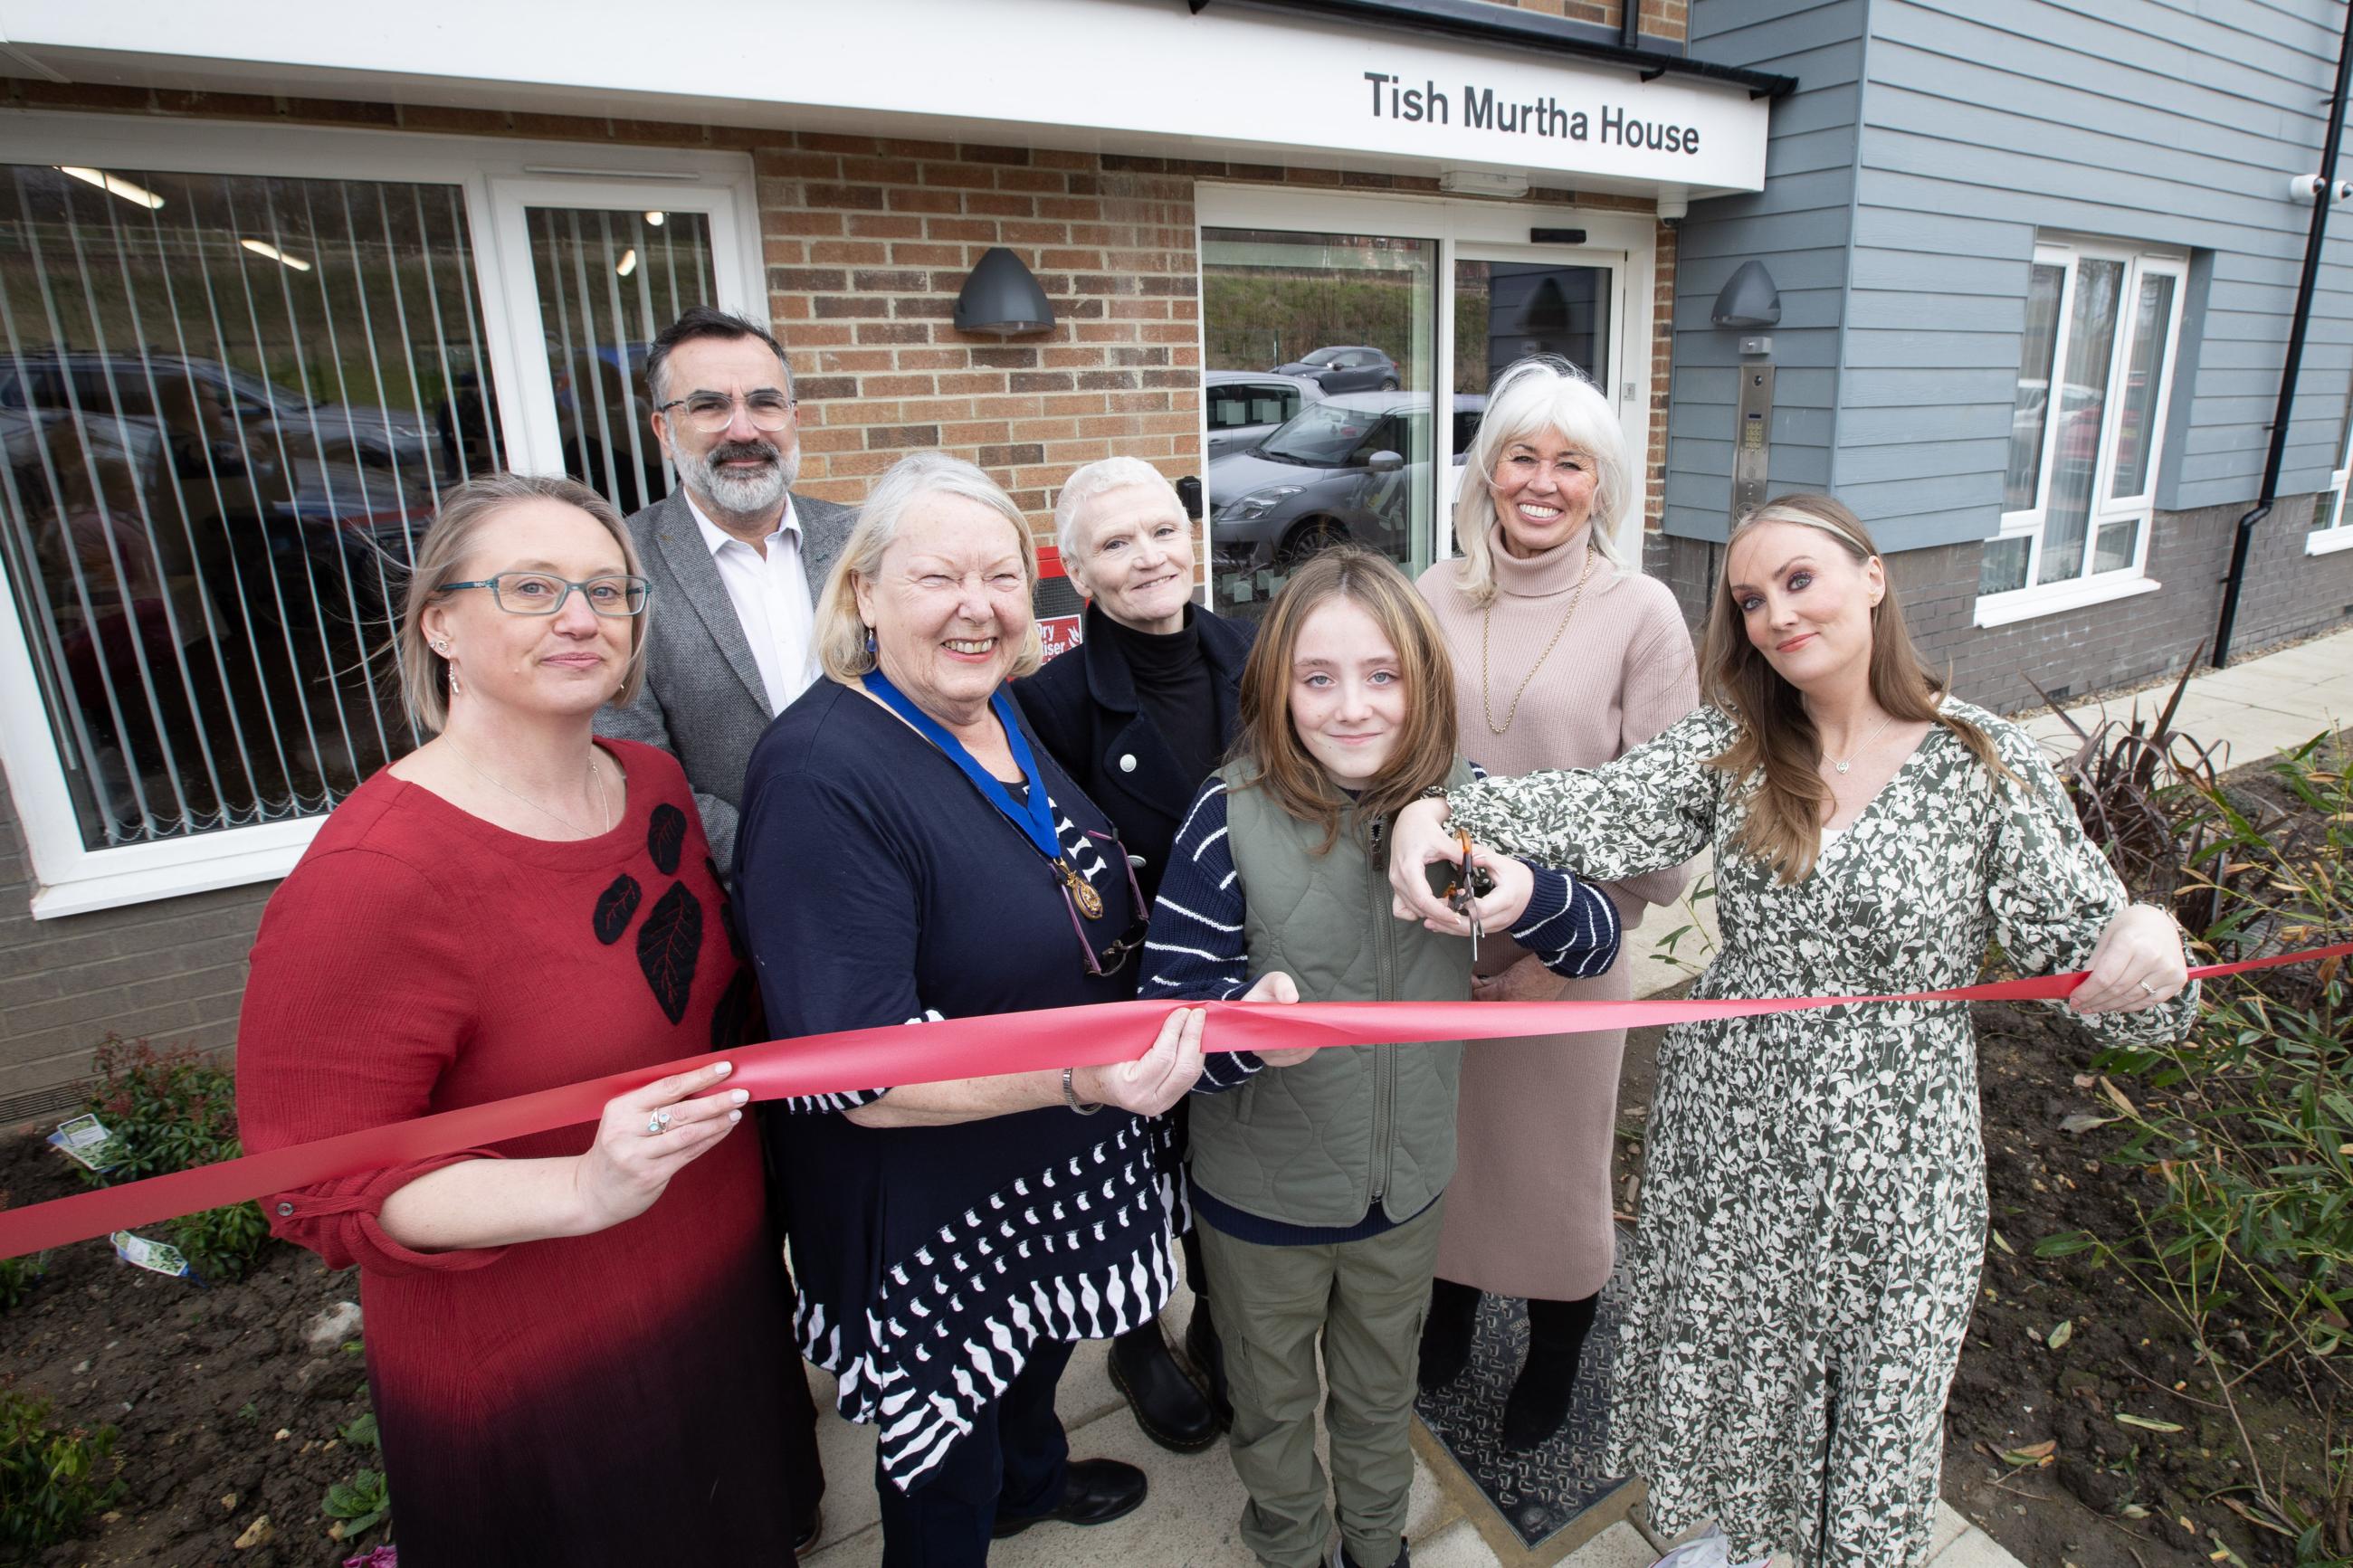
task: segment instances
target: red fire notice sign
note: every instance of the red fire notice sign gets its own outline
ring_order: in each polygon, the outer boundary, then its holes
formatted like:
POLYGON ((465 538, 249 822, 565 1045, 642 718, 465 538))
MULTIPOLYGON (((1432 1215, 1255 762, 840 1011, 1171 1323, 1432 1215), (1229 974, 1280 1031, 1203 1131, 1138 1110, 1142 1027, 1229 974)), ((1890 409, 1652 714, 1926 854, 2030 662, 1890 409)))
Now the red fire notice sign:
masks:
POLYGON ((1056 547, 1039 546, 1039 580, 1032 605, 1043 647, 1044 657, 1049 661, 1078 646, 1082 639, 1082 612, 1084 602, 1068 578, 1056 547))

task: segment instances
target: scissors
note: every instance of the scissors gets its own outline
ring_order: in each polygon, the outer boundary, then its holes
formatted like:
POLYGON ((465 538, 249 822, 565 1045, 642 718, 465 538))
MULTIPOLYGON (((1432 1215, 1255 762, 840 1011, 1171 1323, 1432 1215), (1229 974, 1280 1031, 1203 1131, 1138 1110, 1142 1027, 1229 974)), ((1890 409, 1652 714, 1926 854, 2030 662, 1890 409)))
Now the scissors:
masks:
POLYGON ((1494 889, 1496 883, 1493 875, 1474 862, 1472 841, 1467 832, 1458 832, 1459 863, 1441 895, 1451 910, 1468 919, 1472 962, 1475 964, 1482 931, 1475 900, 1494 889))

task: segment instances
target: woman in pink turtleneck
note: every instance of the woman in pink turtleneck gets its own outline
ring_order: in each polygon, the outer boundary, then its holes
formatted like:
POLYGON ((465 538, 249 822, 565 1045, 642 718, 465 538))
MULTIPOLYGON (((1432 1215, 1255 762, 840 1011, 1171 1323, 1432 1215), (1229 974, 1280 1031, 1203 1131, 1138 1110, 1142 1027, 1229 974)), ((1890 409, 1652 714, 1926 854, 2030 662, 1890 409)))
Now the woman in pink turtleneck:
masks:
MULTIPOLYGON (((1444 630, 1456 671, 1460 752, 1498 775, 1600 765, 1662 731, 1697 705, 1695 656, 1673 595, 1659 582, 1623 568, 1613 533, 1630 489, 1621 426, 1602 394, 1567 362, 1543 355, 1516 363, 1493 383, 1482 424, 1466 456, 1455 521, 1460 558, 1434 563, 1417 584, 1444 630)), ((1440 1388, 1465 1369, 1481 1291, 1528 1299, 1529 1356, 1507 1400, 1502 1437, 1507 1447, 1532 1447, 1548 1439, 1566 1417, 1580 1352, 1614 1258, 1609 1174, 1623 1031, 1485 1043, 1466 1053, 1461 1070, 1457 1173, 1451 1186, 1431 1307, 1419 1356, 1422 1386, 1440 1388)), ((1482 948, 1476 994, 1483 998, 1618 1000, 1630 995, 1630 959, 1598 978, 1564 982, 1508 940, 1493 939, 1482 948)), ((1678 898, 1685 879, 1680 868, 1606 885, 1630 932, 1649 905, 1678 898)))

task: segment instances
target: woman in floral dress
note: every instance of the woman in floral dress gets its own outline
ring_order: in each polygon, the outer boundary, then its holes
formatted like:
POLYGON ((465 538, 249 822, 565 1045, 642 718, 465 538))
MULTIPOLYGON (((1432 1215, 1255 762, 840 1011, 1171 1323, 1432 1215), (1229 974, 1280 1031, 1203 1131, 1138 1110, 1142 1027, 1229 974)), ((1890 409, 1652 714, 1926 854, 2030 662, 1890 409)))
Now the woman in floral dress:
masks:
MULTIPOLYGON (((2067 1005, 2106 1039, 2149 1041, 2178 1036, 2195 1012, 2179 931, 2161 910, 2129 903, 2031 739, 2008 721, 1945 695, 1919 665, 1872 541, 1851 511, 1827 496, 1777 500, 1735 530, 1711 607, 1702 667, 1708 701, 1675 726, 1602 768, 1488 779, 1399 814, 1391 867, 1399 907, 1446 931, 1464 922, 1429 894, 1423 867, 1451 855, 1454 833, 1605 882, 1641 875, 1713 848, 1723 946, 1693 991, 1695 998, 1895 994, 1971 984, 1991 942, 2022 973, 2091 971, 2067 1005)), ((1944 1405, 1977 1287, 1988 1220, 1974 1044, 1966 1004, 1903 1002, 1677 1026, 1662 1043, 1606 1464, 1648 1479, 1653 1519, 1669 1532, 1713 1518, 1743 1560, 1786 1550, 1801 1563, 1898 1568, 1925 1561, 1937 1499, 1944 1405)))

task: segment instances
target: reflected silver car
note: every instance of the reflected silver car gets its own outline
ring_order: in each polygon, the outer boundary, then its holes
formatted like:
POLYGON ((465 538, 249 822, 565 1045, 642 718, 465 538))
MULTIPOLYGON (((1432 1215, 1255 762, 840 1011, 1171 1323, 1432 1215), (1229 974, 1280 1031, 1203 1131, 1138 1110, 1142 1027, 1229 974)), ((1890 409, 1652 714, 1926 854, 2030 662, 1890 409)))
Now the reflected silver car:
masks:
POLYGON ((1227 370, 1206 372, 1204 378, 1208 457, 1212 459, 1229 452, 1252 449, 1306 406, 1324 400, 1324 389, 1313 379, 1279 374, 1227 370))
MULTIPOLYGON (((1413 498, 1422 488, 1432 443, 1429 425, 1432 397, 1427 393, 1377 392, 1338 395, 1304 409, 1254 449, 1214 458, 1207 468, 1212 562, 1220 574, 1284 567, 1330 544, 1348 540, 1405 560, 1412 556, 1413 498)), ((1484 410, 1484 395, 1457 394, 1452 400, 1454 460, 1459 463, 1484 410)))

